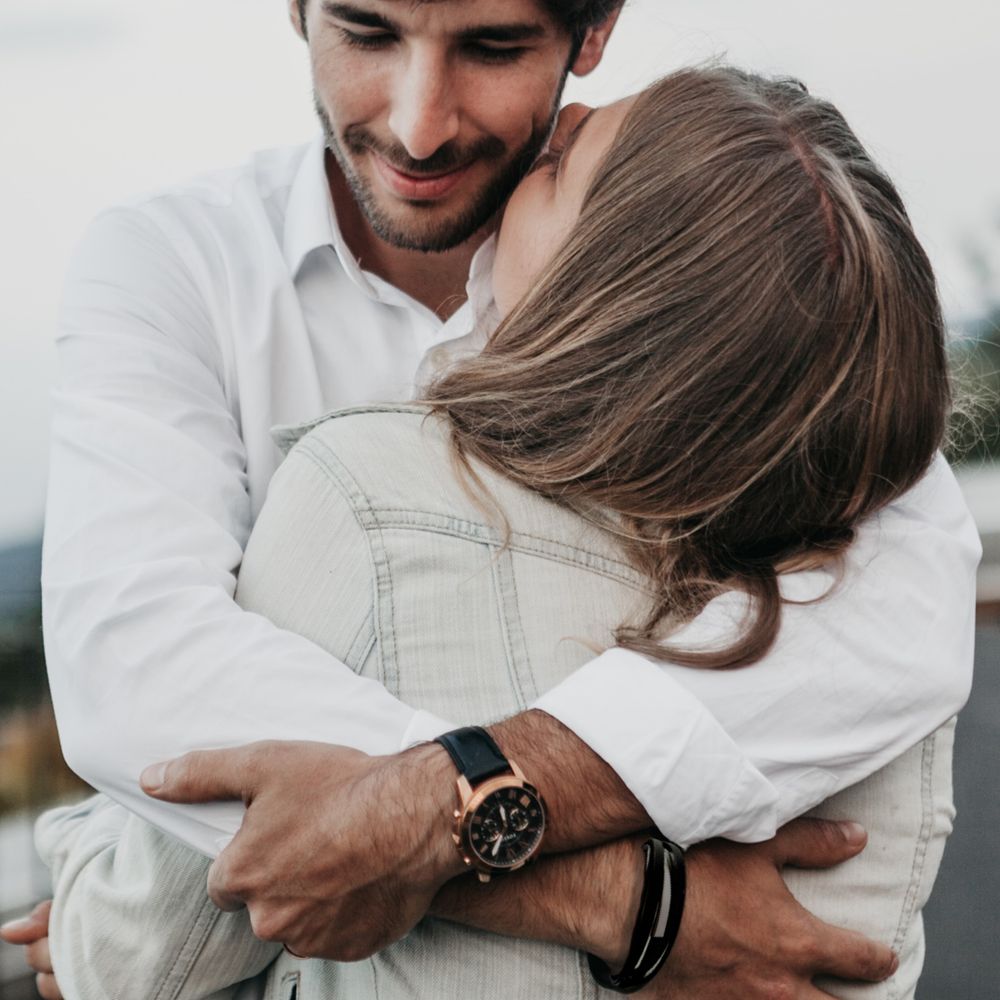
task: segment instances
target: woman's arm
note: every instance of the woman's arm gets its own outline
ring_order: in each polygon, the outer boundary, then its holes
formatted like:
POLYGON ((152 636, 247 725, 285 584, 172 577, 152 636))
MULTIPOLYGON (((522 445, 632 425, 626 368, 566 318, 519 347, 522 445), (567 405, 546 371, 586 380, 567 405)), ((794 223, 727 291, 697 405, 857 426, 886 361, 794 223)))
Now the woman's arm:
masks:
POLYGON ((211 861, 100 795, 79 806, 55 810, 40 819, 36 836, 40 852, 52 870, 55 891, 49 926, 51 958, 63 996, 71 1000, 121 1000, 134 997, 150 1000, 221 1000, 234 985, 263 971, 280 951, 280 947, 255 938, 246 913, 222 913, 208 898, 205 879, 211 861))

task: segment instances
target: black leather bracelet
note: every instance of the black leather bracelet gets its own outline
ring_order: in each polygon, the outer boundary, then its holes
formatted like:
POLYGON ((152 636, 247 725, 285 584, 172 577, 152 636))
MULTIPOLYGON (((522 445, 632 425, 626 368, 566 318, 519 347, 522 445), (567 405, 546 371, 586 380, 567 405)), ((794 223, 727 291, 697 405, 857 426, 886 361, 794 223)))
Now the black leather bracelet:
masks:
POLYGON ((598 984, 608 989, 623 993, 635 992, 647 986, 661 968, 671 952, 679 930, 686 893, 686 872, 683 852, 679 846, 661 837, 654 837, 643 844, 645 860, 643 886, 637 918, 625 964, 616 974, 605 962, 593 955, 587 955, 591 972, 598 984), (670 903, 665 904, 668 886, 670 903))

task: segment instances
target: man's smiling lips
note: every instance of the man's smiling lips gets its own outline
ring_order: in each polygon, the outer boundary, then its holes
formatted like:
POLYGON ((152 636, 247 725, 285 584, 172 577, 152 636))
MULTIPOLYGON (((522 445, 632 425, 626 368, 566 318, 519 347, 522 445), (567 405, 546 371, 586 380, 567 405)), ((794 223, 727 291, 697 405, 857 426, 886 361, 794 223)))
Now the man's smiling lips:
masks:
POLYGON ((472 167, 472 162, 456 169, 441 173, 425 175, 413 175, 405 173, 392 166, 373 150, 371 156, 380 177, 389 190, 400 198, 411 201, 430 201, 442 199, 452 191, 465 177, 472 167))

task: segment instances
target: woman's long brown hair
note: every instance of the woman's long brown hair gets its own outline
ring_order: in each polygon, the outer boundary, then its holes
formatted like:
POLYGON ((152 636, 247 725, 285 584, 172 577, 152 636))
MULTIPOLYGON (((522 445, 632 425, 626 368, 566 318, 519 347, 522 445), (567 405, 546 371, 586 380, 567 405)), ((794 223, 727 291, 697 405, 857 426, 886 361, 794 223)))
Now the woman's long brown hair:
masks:
POLYGON ((536 284, 501 325, 480 356, 459 364, 433 386, 427 399, 448 419, 458 454, 478 461, 559 502, 613 513, 628 556, 652 581, 655 598, 647 619, 618 629, 621 645, 690 665, 724 667, 750 664, 765 654, 777 635, 781 613, 778 573, 836 556, 851 542, 857 525, 911 487, 926 470, 943 436, 949 402, 943 323, 932 270, 896 191, 832 105, 809 95, 801 85, 723 67, 678 71, 642 93, 591 183, 578 223, 536 284), (670 645, 669 634, 729 589, 750 595, 748 619, 726 648, 691 650, 670 645))

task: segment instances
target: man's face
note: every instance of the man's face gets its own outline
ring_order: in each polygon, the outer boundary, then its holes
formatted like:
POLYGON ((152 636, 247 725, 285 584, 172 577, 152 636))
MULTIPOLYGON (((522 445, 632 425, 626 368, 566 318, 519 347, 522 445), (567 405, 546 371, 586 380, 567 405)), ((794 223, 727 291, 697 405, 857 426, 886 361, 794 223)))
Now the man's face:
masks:
POLYGON ((460 245, 491 220, 545 143, 556 112, 570 52, 570 38, 536 0, 437 0, 421 3, 398 0, 309 0, 306 25, 313 69, 316 105, 330 147, 363 213, 377 235, 396 247, 438 252, 460 245))

